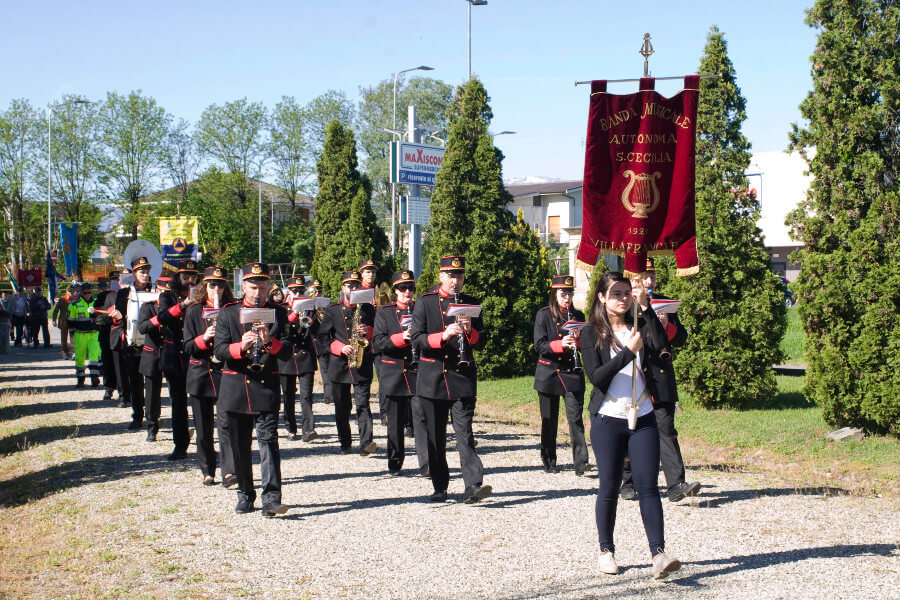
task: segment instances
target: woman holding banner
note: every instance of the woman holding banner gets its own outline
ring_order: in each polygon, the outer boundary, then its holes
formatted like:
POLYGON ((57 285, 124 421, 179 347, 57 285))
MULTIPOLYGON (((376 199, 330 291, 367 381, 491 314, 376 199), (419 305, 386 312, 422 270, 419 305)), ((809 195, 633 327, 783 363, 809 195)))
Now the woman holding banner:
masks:
POLYGON ((590 396, 591 440, 597 463, 599 486, 595 512, 600 548, 598 564, 601 571, 610 575, 620 572, 615 561, 613 536, 618 496, 626 454, 630 457, 635 488, 638 494, 641 514, 652 557, 652 574, 655 579, 661 579, 680 568, 681 563, 665 554, 663 515, 657 482, 660 458, 660 446, 652 399, 656 392, 654 381, 647 372, 650 359, 665 349, 667 338, 664 330, 650 304, 646 291, 640 281, 632 291, 632 284, 621 273, 611 272, 602 275, 592 292, 595 298, 588 325, 581 331, 580 342, 585 372, 594 387, 590 396), (635 299, 642 310, 639 317, 635 299))

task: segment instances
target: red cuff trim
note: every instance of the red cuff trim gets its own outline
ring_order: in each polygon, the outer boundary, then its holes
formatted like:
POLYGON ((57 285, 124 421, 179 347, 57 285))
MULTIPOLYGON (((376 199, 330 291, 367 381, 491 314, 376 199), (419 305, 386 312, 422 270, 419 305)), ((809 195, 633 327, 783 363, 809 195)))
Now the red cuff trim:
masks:
POLYGON ((194 338, 194 342, 198 349, 203 350, 208 350, 209 348, 202 334, 194 338))
POLYGON ((480 337, 480 333, 473 328, 466 336, 467 339, 470 344, 476 344, 480 337))
POLYGON ((677 327, 672 322, 668 322, 666 329, 667 338, 671 341, 677 334, 677 327))
POLYGON ((373 338, 374 332, 374 328, 371 326, 367 326, 367 332, 365 336, 365 339, 370 340, 373 338))
POLYGON ((180 318, 184 314, 180 302, 169 309, 169 313, 172 317, 176 318, 180 318))
POLYGON ((442 344, 442 335, 441 331, 436 333, 428 334, 427 338, 429 346, 434 349, 440 349, 442 344))
POLYGON ((550 341, 550 347, 553 352, 559 354, 563 354, 564 350, 561 340, 550 341))
POLYGON ((236 342, 229 345, 229 352, 230 356, 234 359, 239 360, 243 358, 242 349, 241 347, 242 343, 240 342, 236 342))
POLYGON ((272 339, 270 346, 270 354, 276 354, 280 352, 284 345, 280 340, 276 339, 272 339))
POLYGON ((151 326, 152 325, 155 327, 160 327, 160 322, 159 324, 158 316, 155 316, 150 319, 151 326))
POLYGON ((400 348, 404 348, 408 346, 409 342, 404 339, 402 331, 401 333, 396 333, 390 336, 391 341, 396 347, 400 348))
POLYGON ((299 315, 295 312, 291 311, 288 316, 288 321, 292 323, 296 323, 299 319, 299 315))
POLYGON ((116 324, 118 324, 122 322, 122 319, 119 319, 113 318, 113 322, 116 324))
POLYGON ((333 340, 330 345, 330 349, 331 353, 337 356, 342 355, 342 350, 345 344, 337 340, 333 340))

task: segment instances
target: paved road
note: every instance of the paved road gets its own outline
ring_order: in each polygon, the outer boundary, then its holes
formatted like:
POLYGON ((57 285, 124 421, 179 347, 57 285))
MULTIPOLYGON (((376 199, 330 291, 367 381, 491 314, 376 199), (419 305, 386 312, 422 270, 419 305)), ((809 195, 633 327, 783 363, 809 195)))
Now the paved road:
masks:
MULTIPOLYGON (((193 460, 173 464, 164 459, 171 449, 167 402, 163 407, 164 426, 158 443, 145 442, 143 433, 128 432, 129 411, 101 402, 101 390, 74 391, 73 362, 59 360, 57 351, 15 350, 0 359, 0 473, 0 516, 5 534, 13 535, 37 515, 63 510, 65 529, 97 564, 75 569, 37 565, 38 576, 17 584, 20 595, 35 598, 63 598, 90 585, 112 597, 133 598, 511 598, 604 598, 608 597, 691 598, 900 598, 898 585, 900 528, 895 499, 855 498, 815 490, 770 488, 760 476, 714 472, 691 473, 705 484, 699 497, 673 505, 664 499, 668 551, 684 560, 685 568, 664 583, 651 580, 648 553, 636 502, 620 503, 616 536, 621 575, 601 576, 595 566, 597 546, 593 512, 596 478, 577 478, 570 468, 557 476, 540 471, 535 433, 495 423, 477 421, 478 450, 496 494, 482 505, 464 506, 457 457, 451 445, 452 501, 438 506, 427 501, 431 483, 414 475, 415 459, 409 454, 405 477, 387 478, 383 427, 375 427, 379 449, 372 458, 338 455, 331 405, 315 404, 321 443, 307 444, 281 439, 285 503, 293 506, 286 517, 267 521, 258 514, 234 515, 235 494, 218 486, 204 488, 193 460)), ((567 449, 561 449, 560 459, 572 459, 567 449)))

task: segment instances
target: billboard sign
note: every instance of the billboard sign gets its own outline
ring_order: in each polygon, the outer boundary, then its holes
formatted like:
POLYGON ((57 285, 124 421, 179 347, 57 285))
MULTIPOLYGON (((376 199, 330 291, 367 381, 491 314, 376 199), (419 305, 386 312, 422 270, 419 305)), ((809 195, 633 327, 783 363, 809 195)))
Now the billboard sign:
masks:
POLYGON ((404 142, 391 142, 391 168, 392 182, 397 183, 425 185, 434 186, 436 175, 440 168, 445 148, 404 142))

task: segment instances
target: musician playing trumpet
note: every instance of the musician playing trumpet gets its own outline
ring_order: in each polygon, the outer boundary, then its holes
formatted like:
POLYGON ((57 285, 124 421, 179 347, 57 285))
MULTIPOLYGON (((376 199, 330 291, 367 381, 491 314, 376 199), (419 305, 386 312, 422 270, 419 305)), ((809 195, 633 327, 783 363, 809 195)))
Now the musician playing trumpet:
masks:
POLYGON ((351 400, 351 386, 356 407, 361 456, 368 456, 378 447, 373 440, 372 417, 369 396, 373 372, 373 356, 371 342, 364 346, 354 342, 368 342, 373 338, 375 310, 372 304, 367 303, 356 305, 350 303, 351 293, 361 287, 361 276, 358 270, 344 272, 342 279, 342 301, 328 306, 325 310, 318 336, 319 347, 329 349, 331 356, 326 377, 330 380, 335 408, 335 417, 341 453, 350 454, 352 441, 350 424, 351 400), (363 353, 358 367, 357 362, 359 352, 363 353))
POLYGON ((571 306, 575 280, 569 275, 559 275, 552 278, 550 294, 547 306, 540 309, 535 316, 534 333, 534 346, 537 358, 534 387, 538 394, 541 418, 541 431, 540 454, 545 473, 558 473, 556 445, 560 398, 563 398, 569 429, 573 455, 573 462, 576 475, 581 476, 590 468, 583 421, 584 394, 585 386, 583 370, 580 366, 577 344, 578 330, 565 330, 566 322, 584 322, 584 314, 571 306))
POLYGON ((287 359, 292 351, 286 336, 287 313, 283 306, 267 304, 266 298, 271 280, 268 264, 255 262, 244 266, 242 276, 243 301, 226 305, 219 313, 214 334, 214 356, 223 363, 221 386, 217 403, 219 409, 228 413, 228 429, 238 483, 238 502, 234 511, 239 514, 252 512, 256 495, 252 476, 251 435, 255 427, 260 456, 262 492, 262 516, 268 518, 285 513, 289 508, 281 503, 281 475, 277 425, 280 405, 278 361, 287 359), (274 322, 266 324, 241 323, 241 309, 258 307, 274 310, 274 322))

